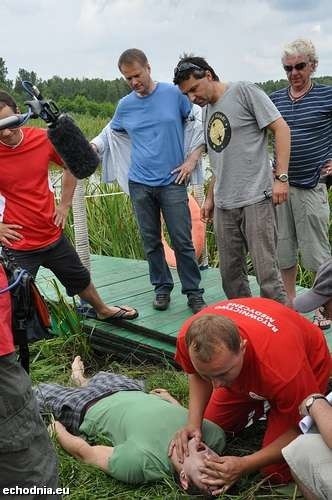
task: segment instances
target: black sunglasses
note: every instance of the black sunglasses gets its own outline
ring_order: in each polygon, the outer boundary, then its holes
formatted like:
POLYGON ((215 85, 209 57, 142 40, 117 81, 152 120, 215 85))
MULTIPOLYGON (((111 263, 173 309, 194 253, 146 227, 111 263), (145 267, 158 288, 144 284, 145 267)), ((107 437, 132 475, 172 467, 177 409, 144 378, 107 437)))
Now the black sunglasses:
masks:
POLYGON ((306 67, 308 63, 306 62, 300 62, 302 63, 298 63, 293 66, 291 65, 285 65, 283 66, 284 70, 288 73, 292 72, 293 69, 296 69, 298 71, 302 70, 306 67))
POLYGON ((174 77, 177 77, 179 74, 180 73, 190 69, 202 71, 205 71, 205 69, 193 63, 187 62, 182 62, 184 63, 179 63, 178 66, 175 67, 174 72, 174 77))

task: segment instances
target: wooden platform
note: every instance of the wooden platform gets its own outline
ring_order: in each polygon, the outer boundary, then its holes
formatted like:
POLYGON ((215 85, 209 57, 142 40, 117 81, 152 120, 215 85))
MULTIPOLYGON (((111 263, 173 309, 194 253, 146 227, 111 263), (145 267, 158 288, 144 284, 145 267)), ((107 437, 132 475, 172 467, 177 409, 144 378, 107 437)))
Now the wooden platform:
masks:
MULTIPOLYGON (((114 305, 126 304, 135 307, 139 310, 139 316, 136 320, 123 322, 121 327, 96 320, 84 319, 84 329, 91 339, 91 343, 95 350, 102 352, 112 353, 121 360, 158 361, 173 363, 173 358, 177 333, 185 320, 192 315, 191 311, 187 306, 186 296, 181 294, 181 286, 176 270, 172 271, 175 284, 169 309, 165 311, 155 311, 152 306, 154 293, 150 283, 147 262, 128 259, 92 255, 91 262, 93 281, 101 297, 107 304, 114 305)), ((205 299, 207 303, 213 303, 225 298, 221 285, 219 270, 210 268, 202 272, 202 285, 205 289, 205 299)), ((53 283, 54 275, 47 270, 42 268, 39 273, 37 282, 44 295, 50 299, 57 299, 53 283)), ((250 284, 253 295, 260 295, 255 277, 250 277, 250 284)), ((332 349, 332 333, 330 329, 325 332, 329 344, 332 349)), ((304 288, 298 287, 298 293, 304 292, 304 288)), ((59 283, 59 288, 65 293, 63 288, 59 283)))

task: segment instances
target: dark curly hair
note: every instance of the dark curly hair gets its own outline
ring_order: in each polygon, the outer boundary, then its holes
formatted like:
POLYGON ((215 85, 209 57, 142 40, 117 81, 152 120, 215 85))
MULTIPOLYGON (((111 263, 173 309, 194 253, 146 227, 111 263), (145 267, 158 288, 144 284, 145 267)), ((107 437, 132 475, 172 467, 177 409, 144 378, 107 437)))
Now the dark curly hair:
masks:
POLYGON ((183 56, 179 61, 177 65, 174 70, 174 74, 173 83, 177 85, 181 84, 184 81, 189 79, 192 74, 196 79, 200 79, 204 77, 206 73, 206 70, 210 72, 214 81, 219 81, 219 78, 212 67, 211 67, 203 57, 189 56, 183 56))

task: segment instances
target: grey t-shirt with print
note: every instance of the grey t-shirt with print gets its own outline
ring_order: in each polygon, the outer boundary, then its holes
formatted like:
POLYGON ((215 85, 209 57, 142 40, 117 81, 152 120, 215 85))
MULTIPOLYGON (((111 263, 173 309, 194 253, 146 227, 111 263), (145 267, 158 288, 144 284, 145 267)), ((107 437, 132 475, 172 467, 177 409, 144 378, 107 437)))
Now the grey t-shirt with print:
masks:
POLYGON ((214 194, 214 202, 217 207, 225 209, 232 209, 250 205, 261 201, 267 196, 271 196, 272 182, 272 171, 269 160, 266 127, 280 117, 280 113, 266 94, 256 84, 240 81, 227 84, 226 91, 215 104, 207 106, 205 124, 205 135, 212 169, 216 178, 214 194))

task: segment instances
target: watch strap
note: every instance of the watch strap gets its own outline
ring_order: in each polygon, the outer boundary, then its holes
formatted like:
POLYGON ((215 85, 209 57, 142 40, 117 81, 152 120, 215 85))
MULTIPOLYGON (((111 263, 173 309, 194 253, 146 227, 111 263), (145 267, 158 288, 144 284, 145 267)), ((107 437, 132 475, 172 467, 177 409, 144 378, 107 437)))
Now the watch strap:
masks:
POLYGON ((310 397, 309 397, 305 405, 308 413, 310 413, 310 410, 314 402, 319 399, 325 399, 323 400, 327 401, 326 397, 322 395, 315 395, 310 397))

